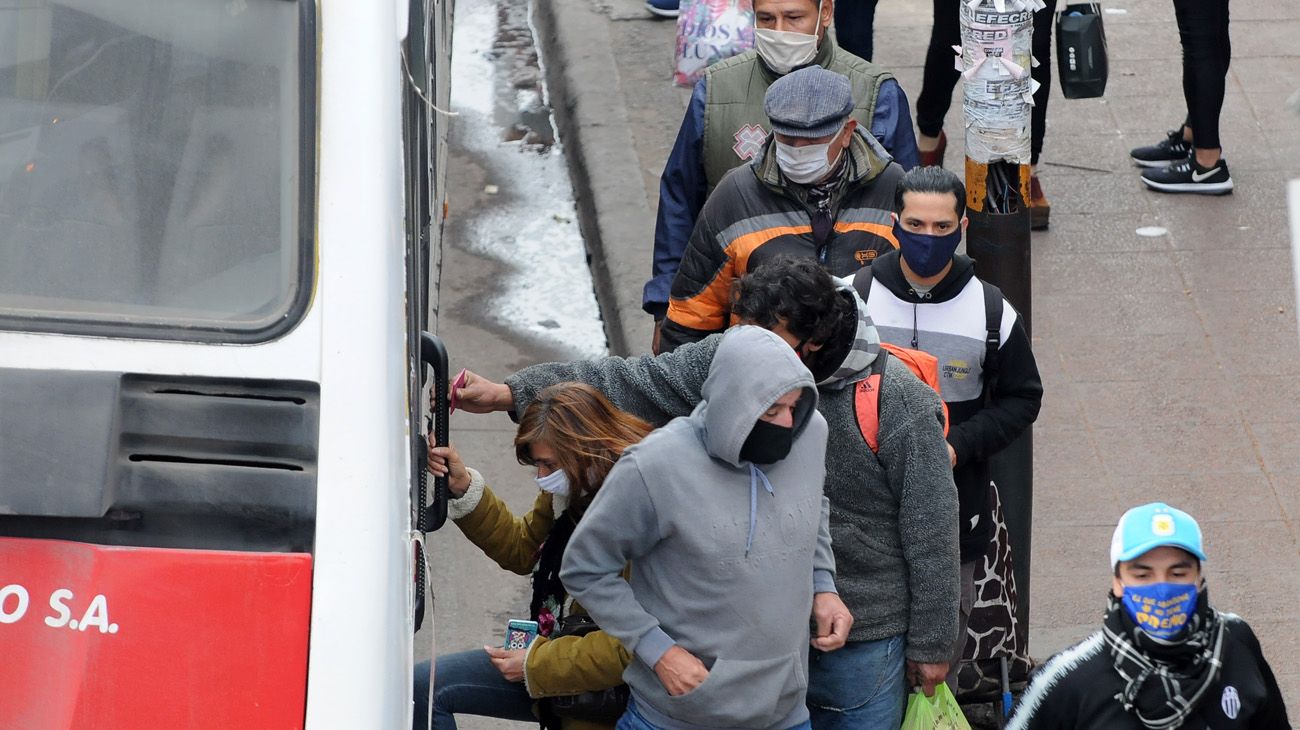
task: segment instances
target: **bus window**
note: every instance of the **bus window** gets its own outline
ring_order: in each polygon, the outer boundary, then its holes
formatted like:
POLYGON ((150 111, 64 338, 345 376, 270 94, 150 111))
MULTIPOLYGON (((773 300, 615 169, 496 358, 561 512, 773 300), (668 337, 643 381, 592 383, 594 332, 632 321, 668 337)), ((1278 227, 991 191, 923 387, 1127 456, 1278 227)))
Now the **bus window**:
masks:
POLYGON ((314 187, 314 8, 282 0, 30 0, 0 8, 0 262, 0 328, 186 340, 261 341, 281 334, 297 322, 310 296, 314 187))

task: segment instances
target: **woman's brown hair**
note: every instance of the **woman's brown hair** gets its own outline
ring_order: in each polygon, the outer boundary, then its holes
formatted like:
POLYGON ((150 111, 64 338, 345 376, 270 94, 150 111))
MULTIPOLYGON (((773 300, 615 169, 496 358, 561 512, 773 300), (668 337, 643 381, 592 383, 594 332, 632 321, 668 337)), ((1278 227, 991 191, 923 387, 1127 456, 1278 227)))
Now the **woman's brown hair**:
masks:
POLYGON ((570 489, 570 503, 582 505, 588 502, 626 448, 640 441, 652 428, 647 422, 614 407, 596 388, 577 382, 566 382, 553 385, 541 391, 536 398, 522 413, 514 443, 518 460, 521 464, 532 466, 534 462, 531 451, 532 443, 544 443, 554 450, 558 467, 566 474, 570 489))

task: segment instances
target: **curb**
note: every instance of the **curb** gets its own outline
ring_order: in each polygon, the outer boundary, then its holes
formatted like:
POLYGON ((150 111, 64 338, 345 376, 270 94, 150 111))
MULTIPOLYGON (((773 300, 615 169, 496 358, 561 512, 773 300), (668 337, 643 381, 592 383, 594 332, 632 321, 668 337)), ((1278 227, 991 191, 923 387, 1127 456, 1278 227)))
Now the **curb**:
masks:
POLYGON ((653 329, 653 319, 641 310, 641 293, 650 270, 654 220, 642 180, 609 32, 610 21, 590 0, 542 0, 532 5, 550 99, 574 189, 575 202, 611 355, 629 355, 648 351, 653 329))

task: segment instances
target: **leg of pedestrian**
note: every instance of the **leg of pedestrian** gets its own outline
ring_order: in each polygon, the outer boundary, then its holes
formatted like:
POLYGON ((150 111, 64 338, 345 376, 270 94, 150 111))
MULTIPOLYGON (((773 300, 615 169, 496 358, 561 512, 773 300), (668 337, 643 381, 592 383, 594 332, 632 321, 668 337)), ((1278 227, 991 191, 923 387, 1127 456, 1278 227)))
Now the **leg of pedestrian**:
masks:
MULTIPOLYGON (((433 700, 433 727, 437 730, 456 730, 455 715, 476 715, 522 721, 534 721, 531 699, 522 683, 507 681, 493 664, 484 650, 472 650, 437 657, 435 675, 437 679, 433 700)), ((429 662, 418 664, 415 673, 415 729, 423 728, 427 713, 426 699, 428 695, 429 662)))
POLYGON ((1031 70, 1032 78, 1041 85, 1034 94, 1034 105, 1031 115, 1031 150, 1030 209, 1032 230, 1044 230, 1049 227, 1051 206, 1042 190, 1037 173, 1037 167, 1044 144, 1046 125, 1046 117, 1052 82, 1052 31, 1055 18, 1056 0, 1045 0, 1046 6, 1034 13, 1032 54, 1038 65, 1031 70))
POLYGON ((881 640, 851 643, 834 652, 826 653, 815 651, 810 653, 808 698, 812 727, 816 730, 896 730, 901 724, 907 689, 904 674, 905 659, 904 655, 905 637, 901 635, 881 640))
MULTIPOLYGON (((1160 169, 1148 169, 1142 173, 1142 180, 1148 187, 1165 192, 1183 193, 1222 194, 1232 192, 1233 182, 1221 152, 1219 133, 1219 118, 1224 101, 1225 81, 1231 54, 1228 29, 1229 11, 1227 0, 1175 0, 1174 6, 1183 52, 1183 87, 1189 115, 1183 131, 1191 133, 1193 150, 1191 157, 1160 169)), ((1138 159, 1138 150, 1134 150, 1134 158, 1138 159)))
POLYGON ((922 89, 916 100, 916 119, 919 132, 918 143, 922 166, 942 165, 946 142, 943 132, 944 119, 950 107, 953 90, 960 75, 954 64, 953 46, 961 45, 960 27, 958 16, 958 0, 933 0, 934 21, 925 61, 922 89))
POLYGON ((871 61, 874 48, 873 44, 874 18, 878 0, 840 0, 834 4, 834 17, 836 40, 842 48, 864 60, 871 61))

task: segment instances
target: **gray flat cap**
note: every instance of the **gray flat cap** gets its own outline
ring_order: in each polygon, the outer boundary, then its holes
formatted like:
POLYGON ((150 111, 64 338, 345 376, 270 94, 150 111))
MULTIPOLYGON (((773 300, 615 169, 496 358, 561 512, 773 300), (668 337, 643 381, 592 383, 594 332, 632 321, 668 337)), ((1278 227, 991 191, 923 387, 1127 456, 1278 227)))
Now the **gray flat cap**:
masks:
POLYGON ((844 75, 813 65, 792 72, 778 79, 769 87, 764 100, 764 109, 771 122, 774 132, 792 137, 817 138, 835 133, 848 118, 854 106, 850 82, 844 75))

